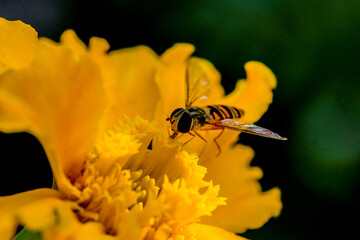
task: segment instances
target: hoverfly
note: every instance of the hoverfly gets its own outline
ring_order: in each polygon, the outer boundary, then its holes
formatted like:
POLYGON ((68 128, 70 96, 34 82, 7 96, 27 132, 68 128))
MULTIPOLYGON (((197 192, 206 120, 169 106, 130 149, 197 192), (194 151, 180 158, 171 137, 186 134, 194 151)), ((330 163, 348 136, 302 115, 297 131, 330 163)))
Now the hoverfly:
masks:
POLYGON ((208 142, 196 131, 201 130, 222 130, 218 136, 213 139, 219 151, 218 156, 221 152, 221 149, 216 140, 220 137, 224 130, 228 129, 274 139, 281 140, 287 140, 287 139, 269 130, 253 124, 248 124, 238 121, 241 117, 246 113, 242 110, 232 106, 220 105, 208 105, 204 107, 196 107, 191 105, 198 100, 204 100, 208 98, 210 91, 210 83, 208 78, 203 70, 198 64, 197 59, 192 58, 188 61, 186 73, 186 95, 185 108, 176 108, 166 120, 170 122, 173 133, 170 137, 174 139, 179 133, 188 133, 194 137, 197 136, 206 142, 208 142))

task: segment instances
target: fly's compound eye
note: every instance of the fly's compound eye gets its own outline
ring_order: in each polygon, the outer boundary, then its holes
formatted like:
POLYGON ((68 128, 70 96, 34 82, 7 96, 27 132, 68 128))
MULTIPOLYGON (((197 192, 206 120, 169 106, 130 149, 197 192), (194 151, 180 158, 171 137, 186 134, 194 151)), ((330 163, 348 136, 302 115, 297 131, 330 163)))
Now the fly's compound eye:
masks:
POLYGON ((178 125, 177 127, 179 132, 184 133, 190 132, 193 121, 192 116, 188 111, 184 111, 184 112, 181 116, 178 121, 178 125))

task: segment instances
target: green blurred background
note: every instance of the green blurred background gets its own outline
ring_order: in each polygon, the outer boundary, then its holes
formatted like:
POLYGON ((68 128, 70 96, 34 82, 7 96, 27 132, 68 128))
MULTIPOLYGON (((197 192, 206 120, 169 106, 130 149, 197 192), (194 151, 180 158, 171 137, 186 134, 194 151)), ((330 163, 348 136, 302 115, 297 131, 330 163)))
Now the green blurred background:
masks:
MULTIPOLYGON (((260 181, 265 190, 277 185, 282 189, 283 211, 279 218, 271 220, 260 229, 248 231, 241 236, 254 239, 343 239, 356 233, 359 221, 360 139, 360 0, 306 0, 298 1, 284 0, 162 1, 135 0, 131 1, 109 0, 102 1, 18 0, 6 1, 0 0, 0 16, 12 20, 19 19, 31 25, 43 36, 58 40, 64 29, 73 28, 86 44, 91 36, 99 36, 107 39, 113 49, 145 44, 151 47, 159 54, 177 42, 189 42, 197 46, 195 55, 210 60, 222 74, 222 82, 228 92, 232 91, 237 79, 245 77, 244 63, 250 60, 258 60, 270 67, 278 78, 278 87, 275 91, 273 104, 258 124, 289 138, 288 142, 280 142, 242 134, 239 142, 252 146, 257 152, 252 164, 264 169, 264 178, 260 181)), ((0 190, 2 195, 10 194, 35 188, 51 186, 51 171, 41 147, 34 137, 26 134, 0 134, 1 158, 0 190), (37 172, 27 170, 34 169, 33 159, 37 159, 37 172)))

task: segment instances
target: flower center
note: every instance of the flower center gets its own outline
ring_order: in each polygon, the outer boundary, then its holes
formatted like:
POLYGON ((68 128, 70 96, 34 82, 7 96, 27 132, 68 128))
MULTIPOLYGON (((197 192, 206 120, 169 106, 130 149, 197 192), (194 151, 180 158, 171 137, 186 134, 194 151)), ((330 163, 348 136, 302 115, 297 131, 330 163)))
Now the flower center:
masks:
POLYGON ((205 168, 197 164, 198 159, 196 155, 191 155, 185 152, 179 152, 179 147, 174 145, 160 145, 151 150, 146 149, 154 135, 154 127, 149 122, 146 128, 142 120, 137 120, 107 134, 95 144, 95 148, 85 161, 83 169, 73 185, 82 192, 75 201, 79 207, 75 212, 81 222, 96 221, 103 224, 107 233, 119 237, 128 238, 130 232, 141 239, 165 239, 177 235, 183 235, 184 227, 198 220, 201 216, 208 215, 219 205, 225 204, 224 198, 218 198, 219 186, 213 186, 211 182, 202 180, 206 172, 205 168))
POLYGON ((114 163, 112 168, 106 176, 102 176, 98 170, 96 170, 95 165, 88 160, 81 175, 77 180, 75 185, 82 193, 81 197, 77 201, 78 204, 83 210, 78 211, 77 214, 81 222, 94 221, 99 221, 104 225, 108 234, 115 235, 118 233, 120 224, 127 216, 134 207, 141 207, 145 205, 148 193, 148 192, 152 192, 156 198, 159 190, 154 184, 154 180, 148 177, 142 177, 142 170, 134 171, 127 169, 122 170, 120 165, 118 163, 114 163))

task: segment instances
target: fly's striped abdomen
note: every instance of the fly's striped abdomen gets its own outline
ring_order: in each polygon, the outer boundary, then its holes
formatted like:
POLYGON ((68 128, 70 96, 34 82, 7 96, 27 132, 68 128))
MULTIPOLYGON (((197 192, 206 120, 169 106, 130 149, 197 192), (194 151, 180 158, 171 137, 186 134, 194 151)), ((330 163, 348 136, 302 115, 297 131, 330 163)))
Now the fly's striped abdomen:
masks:
POLYGON ((229 119, 234 119, 239 118, 244 115, 244 111, 236 108, 234 107, 222 105, 207 105, 209 106, 205 106, 209 109, 209 117, 212 119, 218 120, 229 119))

